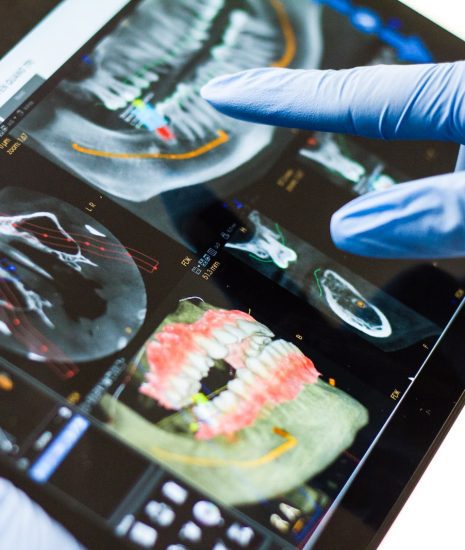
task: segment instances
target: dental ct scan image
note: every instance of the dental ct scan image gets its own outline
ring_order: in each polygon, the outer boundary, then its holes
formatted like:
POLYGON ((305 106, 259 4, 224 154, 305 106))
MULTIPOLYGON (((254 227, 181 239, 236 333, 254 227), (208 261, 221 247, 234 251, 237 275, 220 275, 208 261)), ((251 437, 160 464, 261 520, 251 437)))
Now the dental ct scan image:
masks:
POLYGON ((284 137, 273 127, 235 121, 215 111, 200 95, 200 88, 216 75, 264 66, 310 69, 319 67, 322 53, 321 31, 319 27, 321 7, 316 3, 288 0, 252 0, 244 2, 202 2, 145 0, 86 56, 28 118, 22 127, 30 135, 37 150, 113 197, 133 202, 132 210, 141 213, 147 221, 163 231, 170 232, 173 205, 165 206, 162 196, 189 186, 209 184, 215 189, 232 191, 245 184, 237 181, 242 167, 253 159, 278 153, 284 137))
POLYGON ((128 335, 136 332, 145 319, 146 300, 143 282, 135 263, 121 244, 110 232, 84 213, 62 201, 17 188, 7 187, 0 191, 2 214, 0 218, 0 240, 2 244, 0 316, 1 347, 22 354, 35 361, 46 362, 88 361, 111 354, 126 347, 129 340, 128 335), (78 303, 74 298, 76 289, 82 294, 78 303))
MULTIPOLYGON (((244 86, 271 75, 330 75, 355 67, 423 65, 455 60, 464 44, 394 0, 384 2, 348 0, 122 0, 90 4, 90 0, 65 0, 53 3, 47 17, 24 28, 0 59, 0 489, 18 489, 68 530, 58 536, 91 548, 156 548, 174 550, 264 550, 348 548, 346 533, 352 533, 360 548, 376 547, 398 498, 460 401, 463 321, 459 314, 465 291, 465 264, 458 258, 376 258, 350 253, 335 244, 330 232, 332 216, 347 203, 406 188, 409 181, 454 170, 458 147, 448 142, 393 141, 341 134, 332 126, 310 127, 312 118, 328 98, 318 96, 307 121, 279 126, 237 114, 240 93, 227 107, 211 98, 211 80, 223 76, 225 89, 235 73, 248 70, 244 86)), ((290 91, 281 89, 265 96, 272 123, 280 120, 277 105, 290 91)))

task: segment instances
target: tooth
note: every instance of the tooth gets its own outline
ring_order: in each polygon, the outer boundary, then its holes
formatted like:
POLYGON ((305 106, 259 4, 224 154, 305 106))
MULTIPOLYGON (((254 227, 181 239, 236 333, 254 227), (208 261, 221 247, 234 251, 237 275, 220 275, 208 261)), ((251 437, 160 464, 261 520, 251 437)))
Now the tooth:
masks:
POLYGON ((190 128, 190 129, 194 134, 194 140, 204 140, 207 136, 207 132, 206 134, 205 128, 197 117, 194 118, 189 110, 182 110, 184 118, 184 122, 186 126, 190 128))
POLYGON ((237 42, 238 38, 240 38, 240 32, 242 28, 246 22, 248 16, 244 11, 240 10, 234 10, 231 14, 230 19, 230 23, 223 37, 224 44, 230 46, 234 46, 237 42))
POLYGON ((251 341, 255 347, 263 348, 265 346, 271 343, 272 341, 271 337, 265 336, 256 335, 251 337, 251 341))
POLYGON ((261 348, 255 347, 249 347, 246 352, 247 357, 257 357, 259 356, 261 352, 261 348))
POLYGON ((236 378, 228 383, 227 385, 227 389, 235 393, 241 397, 243 398, 247 393, 247 389, 245 384, 240 380, 236 378))
POLYGON ((256 379, 252 372, 249 370, 243 368, 238 370, 238 374, 237 375, 243 382, 247 384, 252 385, 256 384, 256 379))
POLYGON ((98 82, 89 80, 83 84, 83 87, 96 96, 102 101, 109 110, 117 110, 126 106, 124 99, 113 93, 100 85, 98 82))
MULTIPOLYGON (((177 87, 175 92, 172 97, 172 101, 178 101, 179 105, 183 111, 184 121, 196 135, 199 139, 205 138, 206 134, 205 130, 197 116, 191 116, 192 109, 189 109, 189 105, 192 101, 192 98, 196 95, 192 87, 184 84, 179 84, 177 87)), ((207 123, 206 128, 210 127, 207 123)))
POLYGON ((201 96, 196 95, 195 108, 200 112, 201 112, 212 121, 216 122, 217 126, 221 127, 225 127, 224 117, 223 117, 204 100, 199 97, 201 96))
POLYGON ((205 111, 207 110, 203 107, 207 104, 197 96, 193 89, 191 94, 184 102, 184 108, 188 110, 190 113, 195 112, 196 121, 202 128, 202 132, 205 137, 207 131, 212 131, 212 117, 205 111))
POLYGON ((271 349, 276 352, 280 355, 285 355, 289 353, 290 351, 294 351, 290 347, 287 342, 281 339, 274 341, 272 346, 271 349))
POLYGON ((224 391, 216 398, 211 403, 216 406, 219 410, 223 412, 227 412, 233 408, 238 402, 237 397, 233 393, 228 391, 224 391))
POLYGON ((140 93, 140 91, 137 87, 130 84, 121 82, 116 79, 112 78, 110 82, 107 85, 110 89, 124 98, 127 102, 132 101, 138 97, 140 93))
POLYGON ((274 361, 281 359, 283 355, 281 346, 277 345, 276 346, 277 341, 275 342, 274 342, 264 350, 274 361))
POLYGON ((159 76, 155 71, 154 73, 151 69, 147 68, 144 67, 142 70, 144 74, 144 77, 147 79, 151 82, 155 82, 159 80, 159 76))
POLYGON ((167 391, 165 395, 165 399, 170 402, 173 407, 180 407, 184 406, 182 404, 185 398, 181 395, 175 390, 169 390, 171 391, 167 391))
POLYGON ((191 365, 197 369, 197 371, 204 375, 208 373, 209 368, 214 363, 210 359, 201 354, 191 353, 188 360, 191 365))
POLYGON ((259 360, 264 364, 270 368, 273 369, 276 365, 276 356, 270 352, 269 348, 266 348, 260 355, 258 360, 259 360))
POLYGON ((137 87, 139 90, 138 96, 141 94, 142 90, 143 90, 150 86, 150 82, 144 78, 141 77, 135 74, 132 74, 129 78, 129 79, 133 85, 137 87))
POLYGON ((198 419, 205 422, 209 423, 214 418, 216 413, 215 409, 211 402, 195 406, 193 410, 198 419))
POLYGON ((269 370, 266 368, 260 360, 254 357, 251 357, 246 360, 246 365, 251 371, 264 378, 267 378, 270 374, 269 370))
POLYGON ((195 135, 187 123, 186 125, 186 114, 174 100, 169 99, 161 103, 157 104, 157 108, 160 114, 170 120, 177 134, 182 134, 187 139, 191 141, 195 141, 195 135))
POLYGON ((174 388, 170 388, 169 392, 176 392, 179 396, 180 399, 185 400, 186 394, 189 395, 189 391, 192 385, 191 381, 187 378, 179 377, 175 377, 177 378, 171 382, 174 388))
POLYGON ((239 329, 233 325, 231 324, 228 324, 224 325, 223 330, 228 332, 233 335, 236 339, 236 341, 241 341, 244 337, 244 333, 239 329))
POLYGON ((196 339, 197 343, 206 350, 210 358, 217 359, 224 359, 228 354, 228 349, 224 346, 212 339, 210 340, 204 337, 200 337, 196 339))
POLYGON ((213 336, 223 344, 228 345, 237 342, 237 338, 230 333, 225 330, 224 330, 219 329, 212 332, 213 336))
POLYGON ((267 336, 274 336, 274 334, 265 326, 260 323, 241 320, 237 322, 238 327, 245 332, 249 336, 256 334, 263 334, 267 336))
POLYGON ((187 376, 191 379, 193 380, 197 380, 199 379, 199 375, 203 374, 203 369, 196 368, 195 366, 184 365, 183 368, 183 374, 187 376))

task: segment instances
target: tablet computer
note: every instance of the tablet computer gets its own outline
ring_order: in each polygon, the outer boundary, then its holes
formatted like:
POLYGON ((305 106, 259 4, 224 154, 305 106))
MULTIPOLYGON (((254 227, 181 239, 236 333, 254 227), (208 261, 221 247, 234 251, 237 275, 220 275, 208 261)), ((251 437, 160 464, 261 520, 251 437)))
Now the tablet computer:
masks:
POLYGON ((200 97, 199 90, 213 76, 253 67, 340 68, 371 64, 439 62, 464 58, 464 43, 396 1, 354 3, 347 0, 127 1, 66 0, 59 2, 18 2, 7 9, 10 32, 2 36, 0 70, 0 349, 0 471, 31 496, 89 547, 256 549, 374 547, 461 405, 465 380, 462 366, 464 317, 460 311, 465 289, 464 260, 423 262, 362 259, 337 250, 329 237, 330 214, 351 198, 420 177, 453 170, 458 146, 445 143, 387 142, 235 122, 219 114, 200 97))

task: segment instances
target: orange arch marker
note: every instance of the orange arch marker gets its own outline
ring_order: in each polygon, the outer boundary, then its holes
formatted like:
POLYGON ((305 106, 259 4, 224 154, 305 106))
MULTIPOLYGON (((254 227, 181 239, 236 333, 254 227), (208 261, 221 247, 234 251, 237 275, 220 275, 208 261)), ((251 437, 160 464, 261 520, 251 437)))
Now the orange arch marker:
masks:
POLYGON ((297 43, 295 34, 291 23, 283 5, 279 0, 271 0, 273 7, 276 12, 283 34, 285 42, 285 48, 282 57, 271 64, 272 66, 281 68, 289 66, 295 56, 297 49, 297 43))
POLYGON ((198 157, 216 148, 225 143, 229 140, 229 135, 223 130, 218 130, 217 135, 218 137, 211 141, 196 149, 182 153, 121 153, 87 148, 75 143, 72 144, 72 148, 76 151, 80 153, 98 157, 122 159, 154 159, 177 160, 187 160, 198 157))

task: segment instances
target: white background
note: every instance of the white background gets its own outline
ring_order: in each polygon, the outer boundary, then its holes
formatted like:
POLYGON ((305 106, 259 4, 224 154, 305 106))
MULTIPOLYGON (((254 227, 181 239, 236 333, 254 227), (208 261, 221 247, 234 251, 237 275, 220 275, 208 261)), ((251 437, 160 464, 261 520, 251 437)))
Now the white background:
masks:
POLYGON ((465 40, 465 0, 400 0, 405 4, 428 17, 443 27, 465 40))

